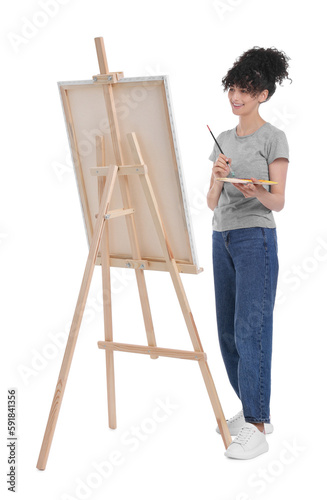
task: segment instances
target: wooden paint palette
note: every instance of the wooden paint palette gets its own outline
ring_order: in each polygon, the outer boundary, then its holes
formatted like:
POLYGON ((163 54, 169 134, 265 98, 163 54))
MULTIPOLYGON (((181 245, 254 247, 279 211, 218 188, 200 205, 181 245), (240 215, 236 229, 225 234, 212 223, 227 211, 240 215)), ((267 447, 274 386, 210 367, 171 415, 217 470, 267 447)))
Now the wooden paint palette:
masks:
POLYGON ((220 181, 234 183, 240 183, 245 184, 249 183, 258 184, 278 184, 277 182, 268 180, 260 180, 260 178, 257 182, 253 182, 251 179, 233 178, 227 178, 221 177, 223 178, 216 178, 216 181, 220 181))

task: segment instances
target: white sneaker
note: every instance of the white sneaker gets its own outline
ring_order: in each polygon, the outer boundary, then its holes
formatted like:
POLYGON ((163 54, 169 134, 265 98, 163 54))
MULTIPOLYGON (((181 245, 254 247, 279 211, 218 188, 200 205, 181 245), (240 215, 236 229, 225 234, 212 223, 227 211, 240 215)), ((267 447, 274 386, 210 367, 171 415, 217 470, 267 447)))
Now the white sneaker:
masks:
MULTIPOLYGON (((235 416, 230 419, 226 421, 231 435, 238 435, 238 434, 243 426, 244 426, 246 422, 244 418, 243 411, 243 410, 239 411, 235 416)), ((264 423, 265 433, 268 434, 272 433, 274 428, 273 429, 273 425, 270 423, 264 423)), ((216 429, 216 430, 219 435, 220 431, 218 425, 216 429)))
POLYGON ((224 454, 229 458, 240 459, 251 459, 263 453, 267 452, 269 448, 268 443, 266 439, 265 433, 261 432, 255 425, 246 422, 237 436, 232 442, 227 449, 224 454))

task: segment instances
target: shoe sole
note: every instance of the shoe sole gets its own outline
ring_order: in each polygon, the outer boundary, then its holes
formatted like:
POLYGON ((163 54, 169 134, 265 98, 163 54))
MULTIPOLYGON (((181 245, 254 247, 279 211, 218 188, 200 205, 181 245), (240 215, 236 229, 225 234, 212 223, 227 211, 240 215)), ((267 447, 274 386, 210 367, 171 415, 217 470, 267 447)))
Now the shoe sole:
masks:
POLYGON ((236 454, 231 451, 226 450, 224 454, 226 457, 234 459, 239 459, 243 460, 250 459, 254 458, 268 451, 269 447, 267 442, 265 442, 260 445, 250 452, 245 452, 242 455, 236 454))
MULTIPOLYGON (((271 434, 273 432, 274 428, 272 424, 265 424, 265 431, 266 435, 269 434, 271 434)), ((230 430, 231 437, 232 436, 237 436, 240 431, 242 427, 240 427, 235 430, 231 432, 230 430)), ((216 432, 219 434, 221 434, 218 426, 217 425, 216 432)))

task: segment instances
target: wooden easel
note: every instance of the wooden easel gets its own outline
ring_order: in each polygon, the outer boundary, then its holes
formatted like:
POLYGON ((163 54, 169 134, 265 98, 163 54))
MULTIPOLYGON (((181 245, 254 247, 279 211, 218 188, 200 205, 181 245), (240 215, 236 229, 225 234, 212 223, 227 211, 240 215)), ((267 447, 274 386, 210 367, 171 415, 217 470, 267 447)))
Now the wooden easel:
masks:
POLYGON ((97 176, 99 190, 99 209, 81 286, 61 367, 37 464, 37 468, 41 470, 45 469, 60 409, 89 290, 96 260, 100 249, 101 254, 104 312, 105 341, 98 341, 98 348, 105 349, 109 426, 113 429, 117 428, 116 415, 114 368, 113 350, 147 354, 153 359, 163 356, 193 360, 198 362, 221 434, 226 449, 231 442, 231 437, 207 362, 207 357, 203 349, 183 286, 177 265, 168 242, 152 187, 136 136, 132 132, 128 137, 134 160, 134 165, 123 165, 120 143, 120 136, 112 90, 112 85, 123 77, 123 73, 109 73, 103 40, 97 37, 95 40, 100 72, 96 77, 98 81, 105 81, 104 91, 116 164, 105 166, 103 137, 96 137, 97 166, 91 168, 91 174, 97 176), (157 347, 146 286, 144 272, 147 267, 147 262, 141 258, 134 218, 134 210, 131 203, 129 184, 135 176, 139 178, 155 227, 166 263, 166 269, 170 274, 188 330, 195 351, 180 350, 157 347), (132 257, 127 266, 135 269, 146 332, 148 345, 135 345, 113 342, 110 275, 109 230, 110 219, 121 216, 126 217, 127 228, 132 251, 132 257), (123 201, 123 209, 109 210, 114 187, 118 181, 123 201))

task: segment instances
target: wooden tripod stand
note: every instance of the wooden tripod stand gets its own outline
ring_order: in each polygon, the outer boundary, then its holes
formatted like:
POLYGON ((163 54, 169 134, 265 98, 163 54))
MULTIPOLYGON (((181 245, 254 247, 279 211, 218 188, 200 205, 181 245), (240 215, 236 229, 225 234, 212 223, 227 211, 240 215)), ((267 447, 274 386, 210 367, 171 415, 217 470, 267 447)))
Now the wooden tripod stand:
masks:
POLYGON ((104 46, 102 37, 95 39, 100 71, 99 79, 107 80, 104 89, 109 120, 111 137, 116 161, 115 165, 105 165, 104 143, 102 136, 96 136, 96 151, 97 165, 90 169, 92 175, 96 176, 98 180, 99 207, 83 278, 61 367, 37 464, 37 469, 45 470, 59 413, 88 294, 98 253, 101 252, 102 277, 103 286, 105 341, 98 341, 98 347, 105 350, 109 423, 109 427, 113 429, 117 428, 116 415, 114 369, 114 351, 121 351, 148 354, 153 359, 163 356, 193 360, 198 362, 208 393, 224 444, 226 449, 231 442, 230 434, 207 362, 207 357, 203 349, 183 286, 178 268, 168 241, 153 188, 151 184, 135 133, 127 134, 134 161, 133 165, 123 165, 120 143, 120 135, 111 85, 121 78, 122 73, 109 73, 104 46), (152 320, 144 274, 144 270, 149 269, 149 263, 141 257, 134 217, 134 210, 131 199, 129 185, 136 177, 139 179, 155 228, 165 260, 165 268, 170 274, 186 324, 195 351, 178 350, 157 347, 152 320), (140 297, 148 344, 144 346, 113 342, 110 273, 110 256, 109 252, 110 220, 117 217, 125 217, 132 254, 126 265, 135 271, 140 297), (119 183, 123 205, 121 209, 109 210, 115 183, 119 183))

